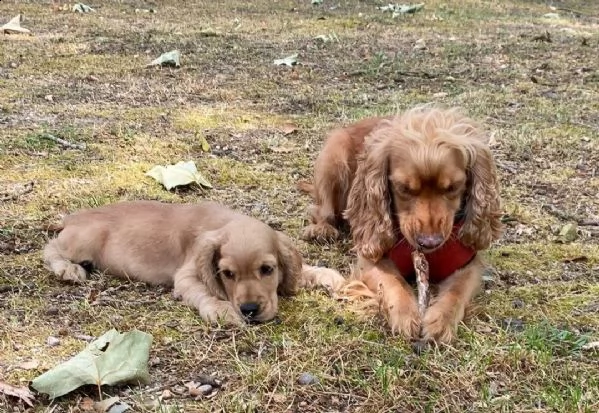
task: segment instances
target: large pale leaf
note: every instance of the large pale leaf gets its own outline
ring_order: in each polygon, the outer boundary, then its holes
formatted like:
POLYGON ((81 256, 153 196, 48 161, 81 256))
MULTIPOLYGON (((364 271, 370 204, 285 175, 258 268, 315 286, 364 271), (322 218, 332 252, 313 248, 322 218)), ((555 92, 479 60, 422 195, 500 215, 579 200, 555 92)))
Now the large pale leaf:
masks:
POLYGON ((172 50, 163 54, 148 64, 147 66, 171 66, 180 67, 180 59, 181 55, 180 51, 176 50, 172 50))
POLYGON ((381 11, 386 12, 391 12, 393 13, 392 17, 394 18, 401 15, 410 14, 416 13, 424 8, 424 2, 419 4, 389 4, 386 6, 382 6, 378 7, 381 11))
POLYGON ((80 353, 66 362, 55 367, 33 380, 31 384, 34 389, 41 393, 47 394, 52 398, 59 397, 87 384, 99 386, 104 385, 114 385, 119 383, 132 382, 148 383, 150 379, 148 371, 148 365, 149 351, 153 336, 137 330, 121 333, 112 329, 91 343, 80 353))
POLYGON ((174 187, 187 185, 194 182, 201 186, 212 188, 212 186, 198 171, 194 162, 190 161, 185 162, 181 161, 174 165, 169 165, 165 166, 159 165, 155 166, 146 173, 146 175, 150 176, 165 186, 168 191, 174 187))
POLYGON ((2 26, 0 28, 2 32, 7 34, 14 33, 30 33, 30 30, 25 28, 21 27, 22 15, 20 14, 13 18, 8 22, 2 26))

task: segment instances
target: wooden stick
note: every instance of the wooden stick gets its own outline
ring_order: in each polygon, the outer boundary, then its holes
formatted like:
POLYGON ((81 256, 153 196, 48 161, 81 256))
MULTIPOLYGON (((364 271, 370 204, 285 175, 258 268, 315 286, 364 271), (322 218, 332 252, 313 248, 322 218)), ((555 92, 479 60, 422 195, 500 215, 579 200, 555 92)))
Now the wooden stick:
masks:
POLYGON ((50 140, 66 148, 84 150, 87 148, 86 147, 85 143, 72 143, 64 139, 55 136, 50 134, 45 134, 41 136, 46 139, 50 140))
POLYGON ((428 307, 430 299, 429 284, 429 266, 425 256, 422 252, 416 250, 412 252, 412 259, 416 274, 416 279, 418 291, 418 305, 420 316, 423 318, 428 307))

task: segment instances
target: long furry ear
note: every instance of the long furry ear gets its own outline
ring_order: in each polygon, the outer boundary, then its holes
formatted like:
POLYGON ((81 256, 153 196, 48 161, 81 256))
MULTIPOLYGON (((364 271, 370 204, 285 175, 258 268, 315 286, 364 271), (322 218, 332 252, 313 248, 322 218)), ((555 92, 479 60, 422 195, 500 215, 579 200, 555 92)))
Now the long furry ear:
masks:
POLYGON ((367 137, 364 152, 358 156, 358 164, 355 177, 348 198, 347 207, 343 215, 350 225, 355 249, 359 255, 376 263, 396 242, 394 230, 391 207, 391 197, 388 180, 389 166, 388 149, 389 135, 387 126, 391 126, 390 121, 382 121, 378 128, 367 137))
POLYGON ((499 185, 497 177, 496 166, 491 152, 487 144, 477 140, 470 150, 471 160, 465 212, 465 222, 460 231, 460 238, 466 244, 471 246, 477 250, 482 250, 488 248, 490 244, 501 236, 503 229, 500 219, 501 215, 501 209, 499 191, 499 185))
POLYGON ((198 276, 212 294, 220 299, 227 300, 226 293, 219 276, 218 271, 218 262, 220 258, 220 247, 226 240, 226 234, 219 230, 213 230, 202 234, 198 237, 194 246, 194 250, 196 255, 196 265, 198 276))
POLYGON ((288 236, 277 230, 278 246, 278 263, 282 274, 282 278, 279 282, 278 291, 279 295, 288 296, 295 295, 299 287, 299 282, 302 269, 302 258, 296 246, 288 236))

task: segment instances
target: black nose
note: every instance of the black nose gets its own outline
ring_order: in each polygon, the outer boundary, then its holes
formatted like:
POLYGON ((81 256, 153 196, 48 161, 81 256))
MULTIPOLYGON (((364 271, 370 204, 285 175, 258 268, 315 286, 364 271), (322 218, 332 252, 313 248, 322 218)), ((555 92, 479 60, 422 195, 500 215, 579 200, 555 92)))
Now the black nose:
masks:
POLYGON ((260 307, 257 303, 253 303, 249 302, 251 303, 245 303, 240 305, 240 310, 243 316, 248 317, 253 317, 257 315, 259 311, 260 307))
POLYGON ((416 238, 416 242, 420 247, 428 249, 433 249, 439 247, 444 241, 444 237, 440 234, 419 234, 416 238))

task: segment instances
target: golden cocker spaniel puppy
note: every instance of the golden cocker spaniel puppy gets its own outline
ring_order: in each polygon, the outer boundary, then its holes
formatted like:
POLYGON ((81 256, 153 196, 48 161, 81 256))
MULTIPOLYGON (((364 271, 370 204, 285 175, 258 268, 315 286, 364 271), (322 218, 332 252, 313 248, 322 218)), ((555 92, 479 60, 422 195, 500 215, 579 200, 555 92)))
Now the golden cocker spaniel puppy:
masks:
POLYGON ((48 243, 44 250, 44 261, 48 268, 64 281, 83 282, 86 278, 85 264, 113 275, 158 284, 173 285, 175 296, 197 310, 202 318, 209 322, 223 321, 227 323, 242 324, 244 320, 266 321, 275 317, 278 306, 278 295, 293 295, 301 287, 323 286, 336 290, 343 284, 344 278, 334 270, 305 265, 298 250, 287 236, 258 220, 212 202, 196 204, 171 204, 152 201, 132 201, 79 211, 65 217, 59 235, 48 243))
POLYGON ((451 341, 469 303, 480 286, 483 264, 476 252, 487 249, 502 233, 499 190, 494 160, 488 145, 488 137, 478 124, 456 110, 423 106, 415 108, 395 117, 365 119, 350 126, 332 132, 315 164, 314 184, 301 184, 299 188, 312 193, 315 205, 311 207, 312 224, 305 228, 303 236, 307 239, 329 239, 337 237, 340 224, 345 219, 349 224, 358 258, 359 283, 353 283, 354 294, 378 294, 386 317, 393 331, 413 339, 421 334, 424 339, 445 342, 451 341), (416 249, 423 251, 429 264, 430 280, 438 285, 439 291, 424 316, 420 317, 414 292, 406 280, 413 277, 414 270, 410 253, 416 249))

